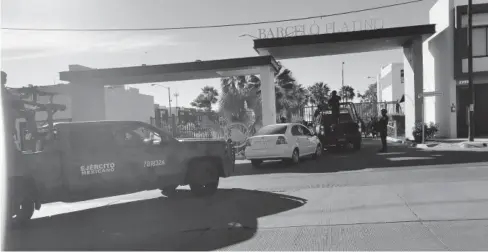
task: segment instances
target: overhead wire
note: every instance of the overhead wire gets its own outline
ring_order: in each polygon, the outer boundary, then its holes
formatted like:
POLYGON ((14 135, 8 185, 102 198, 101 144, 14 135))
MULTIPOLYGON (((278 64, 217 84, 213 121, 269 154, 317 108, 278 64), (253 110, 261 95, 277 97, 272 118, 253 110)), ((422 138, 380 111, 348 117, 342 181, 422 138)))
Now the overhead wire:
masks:
POLYGON ((29 31, 55 31, 78 32, 107 32, 118 31, 116 32, 125 31, 160 31, 183 30, 203 29, 218 28, 222 28, 240 26, 247 26, 265 24, 288 22, 330 17, 357 13, 376 10, 400 6, 425 1, 423 0, 413 0, 411 1, 398 3, 367 8, 362 9, 323 15, 303 17, 301 18, 293 18, 287 19, 275 20, 252 22, 240 23, 226 24, 214 25, 194 26, 172 27, 164 27, 160 28, 156 27, 152 28, 109 28, 89 29, 79 28, 81 29, 71 28, 34 28, 12 27, 2 27, 1 30, 29 31))

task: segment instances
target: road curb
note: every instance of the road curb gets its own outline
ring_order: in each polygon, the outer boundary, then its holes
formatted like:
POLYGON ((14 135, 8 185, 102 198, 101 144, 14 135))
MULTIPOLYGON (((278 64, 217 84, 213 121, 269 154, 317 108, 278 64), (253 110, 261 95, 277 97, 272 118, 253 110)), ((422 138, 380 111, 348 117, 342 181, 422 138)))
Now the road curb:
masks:
POLYGON ((459 143, 459 147, 464 148, 484 148, 488 147, 488 144, 483 142, 461 142, 463 143, 459 143))

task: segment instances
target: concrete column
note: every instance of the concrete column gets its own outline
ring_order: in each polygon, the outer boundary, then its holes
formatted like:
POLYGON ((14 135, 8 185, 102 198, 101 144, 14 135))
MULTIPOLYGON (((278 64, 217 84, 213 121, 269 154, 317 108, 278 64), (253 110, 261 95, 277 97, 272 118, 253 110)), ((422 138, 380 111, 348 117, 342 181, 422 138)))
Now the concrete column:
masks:
POLYGON ((105 91, 104 86, 99 84, 77 83, 71 83, 71 91, 72 121, 92 121, 105 120, 105 91))
POLYGON ((428 122, 436 122, 439 126, 438 137, 456 138, 457 134, 457 122, 456 111, 452 112, 450 107, 457 104, 456 83, 454 76, 454 33, 455 26, 454 9, 454 0, 438 0, 429 11, 429 22, 436 25, 436 33, 431 36, 423 42, 424 78, 424 83, 425 91, 437 91, 442 93, 442 95, 428 98, 426 98, 426 107, 425 120, 428 122))
POLYGON ((419 96, 423 91, 423 64, 422 43, 422 39, 419 37, 404 45, 404 76, 405 98, 405 105, 404 109, 405 117, 405 134, 407 139, 413 139, 412 132, 416 122, 422 122, 422 107, 423 99, 419 96))
POLYGON ((276 123, 276 104, 275 102, 276 98, 275 94, 274 73, 272 66, 262 66, 260 69, 261 91, 262 102, 262 106, 263 126, 274 124, 276 123))

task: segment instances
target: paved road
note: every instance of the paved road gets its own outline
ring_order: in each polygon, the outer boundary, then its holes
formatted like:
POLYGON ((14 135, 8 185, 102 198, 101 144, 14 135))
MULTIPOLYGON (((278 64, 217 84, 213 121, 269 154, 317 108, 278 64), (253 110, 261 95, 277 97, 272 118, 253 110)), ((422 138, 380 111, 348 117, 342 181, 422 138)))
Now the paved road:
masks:
POLYGON ((488 244, 488 152, 424 151, 393 145, 388 154, 377 154, 378 142, 367 140, 361 152, 341 153, 329 153, 319 161, 307 160, 298 166, 290 167, 277 162, 264 164, 259 170, 254 169, 246 162, 240 162, 236 167, 236 176, 221 181, 221 189, 216 195, 206 198, 193 198, 184 187, 176 198, 168 199, 153 191, 70 204, 56 203, 42 206, 29 227, 10 231, 7 235, 7 249, 24 250, 277 250, 486 250, 488 244))

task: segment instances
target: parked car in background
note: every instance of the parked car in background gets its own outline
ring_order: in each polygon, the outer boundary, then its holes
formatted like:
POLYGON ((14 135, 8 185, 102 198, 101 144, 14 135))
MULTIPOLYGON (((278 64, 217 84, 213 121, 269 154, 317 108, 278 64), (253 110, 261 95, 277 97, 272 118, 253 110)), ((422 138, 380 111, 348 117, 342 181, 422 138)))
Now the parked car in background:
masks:
POLYGON ((307 156, 312 156, 316 158, 321 156, 323 148, 317 136, 316 136, 304 125, 296 123, 283 123, 279 124, 275 124, 262 127, 255 135, 247 139, 245 150, 246 159, 251 160, 253 166, 257 167, 265 160, 283 160, 292 163, 299 163, 301 158, 307 156))

